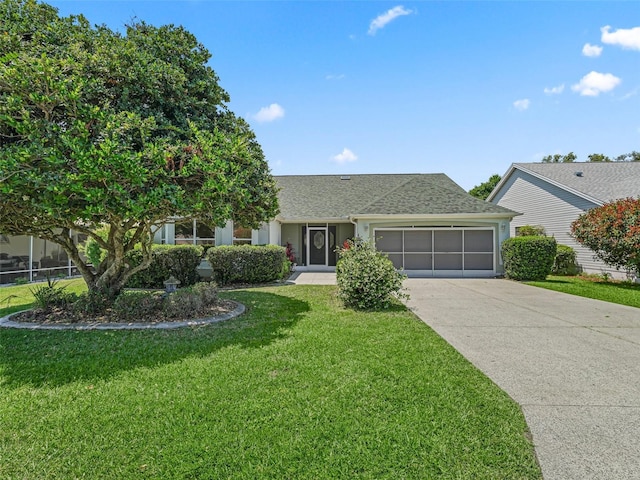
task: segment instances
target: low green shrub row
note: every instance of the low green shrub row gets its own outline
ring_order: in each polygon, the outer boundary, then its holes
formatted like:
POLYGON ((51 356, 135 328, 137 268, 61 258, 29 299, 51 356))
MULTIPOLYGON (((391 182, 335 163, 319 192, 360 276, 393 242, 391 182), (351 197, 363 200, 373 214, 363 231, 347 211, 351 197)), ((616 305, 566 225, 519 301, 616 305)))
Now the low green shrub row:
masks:
POLYGON ((133 322, 153 316, 160 316, 171 319, 184 317, 186 312, 189 316, 196 317, 200 314, 206 314, 206 309, 217 304, 217 284, 202 282, 186 288, 182 288, 173 293, 166 295, 157 291, 124 291, 116 299, 112 307, 112 314, 121 322, 133 322))
POLYGON ((256 246, 248 245, 237 245, 235 246, 220 246, 207 250, 206 257, 213 268, 214 280, 221 285, 236 283, 247 283, 251 284, 271 282, 282 278, 289 269, 289 261, 287 260, 285 247, 273 245, 256 246))
MULTIPOLYGON (((152 245, 152 261, 148 268, 137 273, 128 280, 127 288, 164 288, 163 282, 172 275, 180 281, 180 288, 195 284, 199 279, 196 269, 200 262, 203 252, 203 247, 194 245, 152 245)), ((142 252, 139 248, 128 253, 127 260, 131 266, 138 266, 142 261, 142 252)))
POLYGON ((555 261, 557 245, 556 241, 553 237, 533 236, 520 236, 510 238, 504 241, 502 245, 502 253, 506 277, 515 280, 544 280, 551 272, 555 261))

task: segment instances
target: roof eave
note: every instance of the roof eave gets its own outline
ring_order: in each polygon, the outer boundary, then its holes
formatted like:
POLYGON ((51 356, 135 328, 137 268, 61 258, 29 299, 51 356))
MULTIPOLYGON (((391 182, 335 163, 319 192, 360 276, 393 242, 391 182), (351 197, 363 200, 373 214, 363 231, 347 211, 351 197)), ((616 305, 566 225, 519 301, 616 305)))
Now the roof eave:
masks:
POLYGON ((470 219, 477 220, 489 220, 510 219, 523 214, 516 212, 506 212, 502 213, 494 212, 487 212, 483 213, 466 213, 444 214, 356 214, 349 217, 352 221, 361 220, 448 220, 452 219, 459 220, 466 220, 470 219))

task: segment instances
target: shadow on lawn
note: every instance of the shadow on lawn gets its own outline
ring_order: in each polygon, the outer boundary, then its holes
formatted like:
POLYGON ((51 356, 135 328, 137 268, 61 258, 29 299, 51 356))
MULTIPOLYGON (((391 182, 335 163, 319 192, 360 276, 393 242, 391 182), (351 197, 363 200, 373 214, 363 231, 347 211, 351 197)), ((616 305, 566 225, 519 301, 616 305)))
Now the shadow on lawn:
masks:
POLYGON ((144 331, 137 330, 121 331, 35 331, 1 328, 0 333, 0 386, 14 388, 25 386, 58 386, 77 381, 95 381, 109 378, 123 371, 141 367, 152 367, 173 362, 189 356, 206 356, 220 349, 233 345, 248 348, 262 347, 287 336, 286 330, 295 325, 310 308, 307 302, 272 293, 247 290, 230 293, 224 296, 243 303, 247 308, 246 313, 239 317, 213 325, 181 329, 144 331))

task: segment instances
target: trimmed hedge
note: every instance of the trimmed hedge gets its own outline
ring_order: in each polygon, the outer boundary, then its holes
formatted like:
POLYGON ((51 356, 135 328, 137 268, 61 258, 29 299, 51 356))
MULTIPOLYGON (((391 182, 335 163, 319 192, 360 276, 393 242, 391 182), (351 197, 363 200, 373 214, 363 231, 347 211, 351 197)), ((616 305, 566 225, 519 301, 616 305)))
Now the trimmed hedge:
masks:
POLYGON ((577 263, 576 252, 572 247, 566 245, 558 244, 554 264, 551 272, 556 275, 576 275, 581 270, 577 263))
POLYGON ((532 236, 511 237, 502 243, 502 256, 504 261, 505 275, 508 278, 521 281, 538 280, 543 280, 551 273, 556 254, 557 246, 556 240, 552 237, 532 236))
MULTIPOLYGON (((200 262, 203 252, 203 247, 194 245, 152 245, 152 261, 148 268, 132 276, 127 283, 128 288, 164 288, 163 282, 172 275, 180 281, 180 288, 195 284, 199 279, 196 269, 200 262)), ((137 248, 127 255, 127 261, 132 266, 140 265, 142 259, 142 251, 137 248)))
POLYGON ((234 283, 264 283, 273 281, 283 278, 283 273, 288 270, 288 261, 286 257, 286 252, 284 247, 273 245, 258 246, 254 245, 232 245, 212 248, 207 251, 206 256, 213 268, 214 279, 218 284, 223 285, 234 283))

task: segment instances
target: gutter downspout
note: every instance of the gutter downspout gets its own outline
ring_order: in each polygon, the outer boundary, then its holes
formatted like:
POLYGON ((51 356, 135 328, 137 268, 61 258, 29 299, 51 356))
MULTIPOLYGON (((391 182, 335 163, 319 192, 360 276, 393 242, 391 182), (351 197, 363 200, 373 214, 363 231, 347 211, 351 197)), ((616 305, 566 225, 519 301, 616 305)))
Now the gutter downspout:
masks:
POLYGON ((357 237, 357 224, 352 218, 352 216, 347 216, 347 218, 354 226, 354 236, 357 237))

